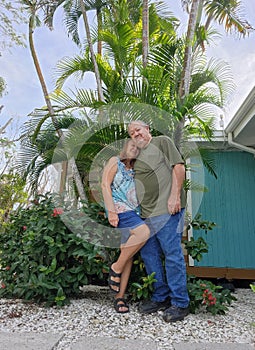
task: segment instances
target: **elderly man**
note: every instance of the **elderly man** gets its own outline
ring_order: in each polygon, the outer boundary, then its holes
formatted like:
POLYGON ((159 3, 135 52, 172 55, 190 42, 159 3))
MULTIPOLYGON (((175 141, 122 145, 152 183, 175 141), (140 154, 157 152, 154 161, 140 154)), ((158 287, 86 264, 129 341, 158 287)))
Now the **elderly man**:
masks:
POLYGON ((181 241, 184 223, 184 214, 186 203, 185 193, 182 186, 185 178, 185 169, 183 160, 179 152, 170 138, 163 136, 152 137, 148 125, 141 121, 132 121, 128 127, 129 136, 133 139, 140 150, 140 152, 135 164, 135 177, 137 194, 139 202, 141 206, 141 217, 145 219, 151 230, 151 237, 140 251, 148 274, 155 272, 155 278, 154 289, 151 300, 143 301, 139 306, 140 313, 151 313, 160 310, 164 310, 163 319, 167 322, 173 322, 181 320, 189 314, 189 299, 186 281, 186 268, 181 245, 181 241))

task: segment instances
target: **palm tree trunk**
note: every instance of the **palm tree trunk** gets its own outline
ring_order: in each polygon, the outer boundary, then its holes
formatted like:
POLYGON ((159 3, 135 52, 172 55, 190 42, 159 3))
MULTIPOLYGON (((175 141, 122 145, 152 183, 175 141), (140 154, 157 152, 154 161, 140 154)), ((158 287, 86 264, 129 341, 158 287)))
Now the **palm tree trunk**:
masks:
MULTIPOLYGON (((34 44, 33 35, 34 31, 33 24, 33 17, 36 13, 32 13, 29 20, 29 44, 30 50, 35 67, 40 83, 43 93, 46 104, 54 126, 59 137, 59 138, 63 137, 63 132, 57 126, 57 119, 54 114, 54 110, 52 106, 47 88, 42 71, 40 65, 35 48, 34 44)), ((84 200, 86 199, 85 193, 82 182, 77 169, 74 174, 74 177, 80 198, 84 200)), ((61 180, 60 182, 62 185, 60 189, 60 193, 65 190, 66 178, 66 173, 64 170, 68 164, 62 163, 63 170, 61 173, 61 180)), ((72 166, 75 167, 75 165, 72 166)))
MULTIPOLYGON (((184 60, 179 89, 179 98, 182 103, 186 95, 188 95, 189 91, 191 75, 191 70, 192 50, 195 30, 200 0, 193 0, 189 17, 187 33, 186 38, 186 42, 184 56, 184 60)), ((185 122, 185 118, 182 118, 178 123, 175 130, 174 135, 174 142, 179 149, 181 146, 181 141, 183 133, 183 130, 185 122)))
MULTIPOLYGON (((97 15, 98 29, 98 33, 101 29, 102 31, 102 22, 103 24, 102 18, 102 14, 101 9, 97 9, 97 15)), ((97 50, 97 52, 101 57, 102 53, 102 41, 98 41, 97 50)))
POLYGON ((149 15, 148 4, 148 0, 143 0, 142 20, 142 54, 143 64, 143 68, 146 68, 148 62, 149 44, 149 15))
MULTIPOLYGON (((40 83, 43 93, 45 101, 53 122, 53 123, 55 127, 56 121, 54 117, 54 111, 49 98, 49 95, 40 65, 35 48, 34 44, 33 35, 34 31, 33 24, 33 15, 31 15, 29 21, 29 44, 30 50, 35 67, 40 83)), ((56 129, 59 134, 60 131, 56 129)))
POLYGON ((85 6, 83 2, 83 0, 80 0, 80 5, 83 18, 86 32, 88 44, 91 56, 92 62, 94 67, 94 71, 96 79, 98 91, 98 95, 99 101, 104 102, 104 98, 101 80, 100 77, 100 75, 95 55, 91 38, 89 25, 87 15, 85 6))
POLYGON ((186 37, 186 41, 184 57, 184 62, 179 90, 179 96, 180 100, 183 100, 185 96, 189 93, 189 89, 191 74, 191 69, 192 49, 193 43, 196 24, 197 22, 197 17, 200 0, 193 0, 191 9, 189 17, 188 28, 186 37))

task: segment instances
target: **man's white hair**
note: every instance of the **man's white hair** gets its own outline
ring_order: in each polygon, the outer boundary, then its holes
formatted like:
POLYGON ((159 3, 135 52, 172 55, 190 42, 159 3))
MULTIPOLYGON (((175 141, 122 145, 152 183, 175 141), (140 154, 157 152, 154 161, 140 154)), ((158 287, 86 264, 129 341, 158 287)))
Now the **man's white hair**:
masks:
POLYGON ((128 131, 131 125, 136 125, 136 124, 140 125, 144 127, 149 127, 149 125, 143 121, 141 120, 133 120, 135 121, 131 121, 128 125, 128 131))

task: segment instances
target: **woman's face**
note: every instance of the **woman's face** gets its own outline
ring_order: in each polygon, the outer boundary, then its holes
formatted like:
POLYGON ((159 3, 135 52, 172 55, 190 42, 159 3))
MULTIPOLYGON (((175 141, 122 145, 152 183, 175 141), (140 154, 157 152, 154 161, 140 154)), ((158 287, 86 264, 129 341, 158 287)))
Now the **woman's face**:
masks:
POLYGON ((138 154, 139 154, 139 150, 136 145, 134 141, 132 140, 131 139, 128 143, 126 151, 126 154, 127 158, 137 158, 138 154))

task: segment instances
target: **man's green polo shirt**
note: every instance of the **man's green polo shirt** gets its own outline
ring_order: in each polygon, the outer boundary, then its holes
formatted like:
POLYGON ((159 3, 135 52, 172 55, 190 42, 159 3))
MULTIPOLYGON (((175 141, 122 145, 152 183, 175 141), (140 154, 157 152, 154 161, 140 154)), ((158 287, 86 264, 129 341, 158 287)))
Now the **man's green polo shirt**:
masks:
MULTIPOLYGON (((160 215, 168 213, 168 209, 167 202, 171 191, 172 173, 173 166, 180 163, 183 164, 184 162, 179 152, 170 138, 163 136, 152 137, 152 138, 149 144, 145 148, 141 149, 134 166, 136 187, 138 200, 141 206, 141 216, 144 218, 160 215)), ((186 205, 186 198, 185 191, 182 189, 181 198, 181 205, 183 209, 186 205)))

